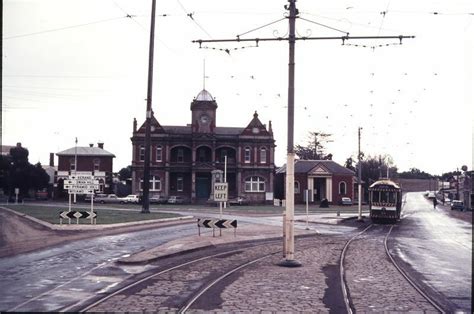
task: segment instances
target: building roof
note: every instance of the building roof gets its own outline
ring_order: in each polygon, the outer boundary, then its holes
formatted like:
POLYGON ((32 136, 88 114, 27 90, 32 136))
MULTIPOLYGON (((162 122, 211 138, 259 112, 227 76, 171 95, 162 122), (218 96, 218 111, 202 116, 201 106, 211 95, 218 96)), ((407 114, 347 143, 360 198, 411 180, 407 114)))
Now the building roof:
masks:
POLYGON ((200 101, 214 101, 214 99, 210 93, 206 90, 204 89, 196 96, 195 100, 200 101))
MULTIPOLYGON (((92 156, 111 157, 115 157, 115 155, 105 150, 98 147, 77 147, 77 155, 80 156, 92 156)), ((76 154, 76 147, 73 147, 66 150, 56 153, 57 156, 75 156, 76 154)))
MULTIPOLYGON (((346 168, 331 160, 301 160, 297 159, 299 160, 295 160, 295 173, 307 173, 318 166, 322 166, 326 169, 333 174, 342 175, 348 175, 352 176, 356 173, 347 168, 346 168)), ((277 173, 286 173, 286 164, 277 170, 277 173)))

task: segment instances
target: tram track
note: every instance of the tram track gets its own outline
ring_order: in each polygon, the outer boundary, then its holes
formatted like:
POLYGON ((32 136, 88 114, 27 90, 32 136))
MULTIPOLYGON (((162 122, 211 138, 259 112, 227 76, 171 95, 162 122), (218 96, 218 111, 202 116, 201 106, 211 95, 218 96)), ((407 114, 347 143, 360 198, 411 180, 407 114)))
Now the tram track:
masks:
MULTIPOLYGON (((350 246, 356 241, 360 241, 357 250, 367 250, 368 254, 373 253, 369 251, 374 247, 364 244, 364 241, 380 241, 379 229, 371 235, 368 230, 379 228, 385 229, 389 226, 370 224, 364 229, 349 239, 344 246, 341 254, 340 263, 340 273, 341 287, 347 312, 351 314, 355 312, 366 311, 370 309, 377 311, 394 311, 417 310, 420 309, 397 308, 389 309, 377 306, 384 302, 384 292, 375 291, 374 295, 367 295, 371 292, 380 288, 390 290, 390 287, 383 287, 386 282, 378 282, 370 279, 376 278, 380 273, 380 268, 387 269, 390 264, 409 286, 414 289, 423 300, 417 300, 415 303, 419 306, 427 307, 423 311, 437 311, 441 313, 445 313, 442 307, 428 295, 419 286, 400 266, 396 261, 390 252, 387 242, 390 235, 395 225, 390 225, 389 229, 383 237, 383 250, 387 258, 387 263, 378 269, 372 269, 373 273, 365 278, 363 276, 352 276, 352 282, 350 282, 347 268, 345 264, 350 246), (359 307, 355 299, 364 294, 365 302, 372 303, 362 308, 359 307), (358 289, 363 286, 366 290, 358 291, 358 289), (364 285, 359 284, 364 280, 367 281, 364 285), (361 236, 367 236, 364 240, 361 236), (423 301, 430 305, 423 304, 423 301)), ((352 265, 361 264, 369 268, 371 264, 364 261, 351 260, 352 265)), ((392 296, 385 296, 385 299, 393 302, 392 296)), ((400 289, 401 284, 398 280, 395 284, 400 289)), ((381 263, 384 261, 379 258, 376 263, 381 263)), ((403 302, 402 298, 398 298, 397 302, 403 302)), ((357 270, 356 266, 352 271, 357 270)), ((393 279, 393 275, 388 277, 393 279)), ((376 249, 380 249, 379 245, 376 249)))
MULTIPOLYGON (((185 272, 193 274, 201 272, 202 276, 198 278, 191 276, 180 288, 191 287, 196 288, 196 282, 200 283, 196 291, 186 291, 181 295, 189 295, 189 297, 179 300, 175 300, 175 306, 161 304, 162 308, 156 307, 160 310, 173 311, 180 313, 184 313, 189 310, 194 303, 204 296, 209 289, 230 275, 244 268, 281 252, 281 240, 272 240, 243 248, 228 250, 211 255, 195 258, 160 270, 136 281, 129 283, 113 293, 109 294, 78 310, 79 312, 96 311, 102 311, 102 308, 107 308, 107 302, 117 303, 112 299, 131 293, 132 290, 143 289, 150 287, 164 278, 173 278, 180 277, 181 281, 185 272), (241 255, 236 261, 231 261, 232 265, 228 265, 225 270, 214 274, 210 274, 202 270, 205 263, 213 260, 226 258, 226 263, 230 258, 241 255)), ((72 306, 61 311, 68 311, 77 307, 72 306)), ((175 295, 180 295, 179 291, 174 291, 175 295)))

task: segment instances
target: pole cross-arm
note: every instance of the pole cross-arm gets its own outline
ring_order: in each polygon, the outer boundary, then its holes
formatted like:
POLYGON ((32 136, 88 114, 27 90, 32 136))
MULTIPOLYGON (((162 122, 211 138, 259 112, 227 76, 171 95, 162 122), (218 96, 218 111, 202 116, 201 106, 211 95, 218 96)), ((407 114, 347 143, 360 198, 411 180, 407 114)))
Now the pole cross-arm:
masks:
MULTIPOLYGON (((399 39, 401 44, 402 39, 411 39, 416 37, 412 35, 392 35, 390 36, 334 36, 312 37, 295 37, 294 40, 340 40, 344 43, 349 40, 361 40, 374 39, 378 40, 387 39, 399 39)), ((287 37, 247 38, 243 39, 243 38, 238 37, 233 39, 218 39, 202 40, 204 39, 193 40, 192 43, 197 43, 201 46, 202 43, 211 43, 234 42, 257 42, 255 43, 266 41, 286 41, 290 39, 287 37)))

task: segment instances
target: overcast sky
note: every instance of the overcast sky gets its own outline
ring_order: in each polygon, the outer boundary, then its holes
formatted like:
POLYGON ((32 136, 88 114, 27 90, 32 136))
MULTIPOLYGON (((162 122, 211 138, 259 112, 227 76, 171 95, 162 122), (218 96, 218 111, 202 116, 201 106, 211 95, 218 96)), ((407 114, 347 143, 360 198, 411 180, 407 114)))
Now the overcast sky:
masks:
MULTIPOLYGON (((333 154, 334 160, 342 164, 348 157, 357 155, 357 128, 362 127, 362 149, 366 155, 389 154, 401 172, 414 167, 433 174, 440 174, 466 165, 472 170, 473 140, 473 75, 474 1, 407 0, 389 1, 320 1, 300 0, 296 3, 302 19, 297 20, 297 33, 301 36, 341 36, 348 32, 353 36, 415 35, 416 39, 396 40, 348 41, 343 47, 342 40, 298 41, 296 47, 295 116, 295 144, 307 144, 309 131, 333 134, 325 152, 333 154)), ((3 0, 3 40, 2 145, 13 145, 20 141, 30 151, 30 162, 47 164, 50 152, 57 152, 73 147, 76 136, 80 147, 103 140, 106 149, 115 155, 114 172, 131 163, 131 142, 133 117, 141 124, 145 120, 150 13, 152 1, 126 0, 3 0)), ((206 64, 205 87, 217 100, 217 126, 246 127, 256 110, 262 123, 272 122, 277 146, 275 158, 278 167, 286 160, 288 42, 261 42, 257 48, 254 43, 203 44, 201 49, 190 41, 197 39, 245 38, 286 36, 288 29, 284 0, 235 1, 187 0, 157 1, 153 98, 154 115, 162 125, 185 125, 191 122, 190 102, 203 88, 203 59, 206 64), (280 19, 284 20, 251 32, 247 32, 280 19)))

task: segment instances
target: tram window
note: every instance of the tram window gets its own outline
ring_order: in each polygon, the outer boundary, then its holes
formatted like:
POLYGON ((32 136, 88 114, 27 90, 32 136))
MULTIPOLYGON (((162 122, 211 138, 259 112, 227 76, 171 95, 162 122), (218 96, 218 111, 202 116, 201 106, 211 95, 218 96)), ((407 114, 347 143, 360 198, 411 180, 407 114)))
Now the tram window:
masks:
POLYGON ((380 191, 373 191, 372 197, 372 201, 375 202, 380 202, 380 191))
POLYGON ((391 193, 387 192, 381 192, 381 202, 384 202, 385 203, 389 201, 389 194, 391 193))
POLYGON ((389 198, 389 202, 391 203, 395 203, 395 195, 397 195, 393 192, 388 192, 389 198))

